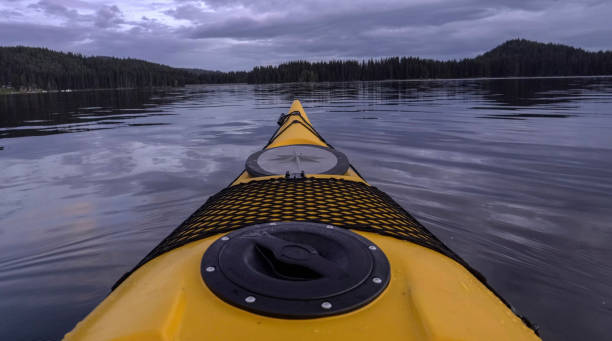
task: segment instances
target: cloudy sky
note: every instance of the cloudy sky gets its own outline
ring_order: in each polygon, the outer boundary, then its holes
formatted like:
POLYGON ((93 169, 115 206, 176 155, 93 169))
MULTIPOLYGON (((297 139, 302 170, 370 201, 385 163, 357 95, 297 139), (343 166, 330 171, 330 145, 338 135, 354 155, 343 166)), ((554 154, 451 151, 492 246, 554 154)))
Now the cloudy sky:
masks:
POLYGON ((105 55, 140 58, 175 66, 225 70, 249 69, 255 65, 272 64, 295 59, 317 60, 335 58, 365 58, 398 55, 406 55, 442 59, 472 57, 489 49, 508 39, 519 37, 538 41, 564 43, 592 50, 612 50, 612 0, 404 0, 400 1, 328 0, 204 0, 0 0, 0 45, 43 46, 58 50, 78 52, 88 55, 105 55))

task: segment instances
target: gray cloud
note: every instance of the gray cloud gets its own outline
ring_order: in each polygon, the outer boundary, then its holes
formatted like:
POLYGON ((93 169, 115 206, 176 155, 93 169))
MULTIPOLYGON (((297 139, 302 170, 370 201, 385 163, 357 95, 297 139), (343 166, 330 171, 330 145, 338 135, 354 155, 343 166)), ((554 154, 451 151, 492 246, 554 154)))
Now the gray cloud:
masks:
POLYGON ((196 5, 189 3, 184 5, 180 5, 172 9, 167 10, 163 12, 163 13, 176 19, 181 19, 193 21, 199 21, 205 16, 205 12, 198 6, 194 6, 196 5))
POLYGON ((41 0, 34 4, 29 5, 28 8, 44 12, 47 15, 59 17, 71 20, 80 20, 84 17, 80 15, 78 11, 74 9, 70 9, 62 4, 55 1, 49 0, 41 0))
POLYGON ((0 17, 9 19, 12 18, 19 17, 23 17, 23 15, 21 12, 8 9, 10 10, 0 10, 0 17))
POLYGON ((123 14, 119 8, 115 5, 111 6, 103 6, 97 10, 95 19, 94 23, 96 27, 103 28, 107 28, 122 24, 126 22, 123 19, 123 14))
POLYGON ((547 42, 558 42, 595 50, 612 48, 612 34, 608 19, 612 14, 612 2, 599 0, 573 0, 561 2, 554 0, 442 0, 432 1, 426 0, 373 2, 364 0, 300 0, 251 0, 209 1, 179 0, 168 2, 81 0, 41 0, 31 5, 26 1, 15 0, 10 6, 0 3, 0 14, 11 12, 0 19, 0 45, 16 44, 44 46, 90 54, 142 58, 170 65, 224 70, 247 69, 260 64, 274 64, 293 59, 317 60, 335 58, 363 58, 405 55, 445 59, 472 57, 489 49, 506 40, 519 37, 547 42))

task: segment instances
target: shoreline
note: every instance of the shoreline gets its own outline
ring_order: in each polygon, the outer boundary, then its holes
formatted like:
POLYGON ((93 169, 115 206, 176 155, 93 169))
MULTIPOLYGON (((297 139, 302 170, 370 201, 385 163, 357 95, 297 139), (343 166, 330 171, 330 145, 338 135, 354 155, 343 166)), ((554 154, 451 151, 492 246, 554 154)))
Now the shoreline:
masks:
POLYGON ((127 90, 150 89, 169 89, 192 86, 205 85, 252 84, 252 85, 275 84, 310 83, 335 83, 358 82, 391 82, 395 81, 404 82, 419 82, 442 81, 480 80, 509 80, 532 79, 585 79, 612 78, 612 75, 579 75, 575 76, 519 76, 497 77, 476 77, 454 78, 418 78, 396 79, 370 80, 339 81, 295 82, 285 82, 277 83, 273 82, 267 83, 236 83, 232 82, 224 83, 194 83, 176 87, 133 87, 111 88, 96 88, 74 89, 52 90, 37 89, 24 91, 7 88, 0 88, 0 96, 5 95, 22 95, 35 94, 58 93, 86 92, 89 91, 108 91, 127 90))
POLYGON ((11 89, 12 90, 6 91, 10 88, 0 88, 0 96, 5 95, 22 95, 35 94, 58 93, 86 92, 89 91, 108 91, 125 90, 148 89, 166 89, 177 88, 175 87, 122 87, 120 88, 95 88, 73 89, 51 90, 38 89, 28 90, 24 91, 11 89))

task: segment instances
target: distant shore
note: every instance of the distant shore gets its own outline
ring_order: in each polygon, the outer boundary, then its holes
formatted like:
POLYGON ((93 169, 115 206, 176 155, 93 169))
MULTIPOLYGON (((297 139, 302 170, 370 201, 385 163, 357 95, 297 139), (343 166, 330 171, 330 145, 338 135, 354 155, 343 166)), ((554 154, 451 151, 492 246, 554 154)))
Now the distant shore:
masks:
POLYGON ((40 48, 24 47, 0 47, 0 70, 8 70, 0 75, 0 85, 5 88, 0 93, 38 93, 63 89, 102 89, 178 87, 190 84, 206 84, 247 83, 252 84, 317 82, 454 79, 512 78, 533 77, 571 77, 612 75, 612 51, 589 51, 560 44, 542 43, 514 38, 478 56, 456 60, 438 60, 409 56, 398 56, 371 58, 362 60, 336 59, 317 61, 299 60, 286 62, 276 65, 255 66, 249 71, 231 71, 227 72, 173 67, 130 58, 92 57, 40 48), (24 90, 10 90, 6 89, 28 89, 24 90))
POLYGON ((57 93, 87 92, 90 91, 109 91, 124 90, 147 89, 168 89, 174 87, 121 87, 119 88, 93 88, 71 89, 54 90, 36 89, 18 90, 10 88, 0 88, 0 95, 15 95, 34 94, 57 93))
MULTIPOLYGON (((325 81, 293 82, 271 83, 266 84, 280 84, 303 83, 332 83, 355 82, 419 82, 442 81, 480 80, 509 80, 532 79, 581 79, 612 78, 612 75, 566 76, 520 76, 498 77, 476 77, 454 78, 421 78, 399 79, 370 80, 358 81, 325 81)), ((165 87, 131 87, 109 88, 94 88, 74 89, 52 90, 37 89, 19 90, 4 87, 0 88, 0 95, 19 95, 34 94, 57 93, 87 92, 90 91, 109 91, 126 90, 149 89, 170 89, 178 87, 173 87, 163 86, 165 87)), ((241 84, 250 84, 248 83, 197 83, 193 84, 186 84, 179 87, 205 85, 218 85, 241 84)))

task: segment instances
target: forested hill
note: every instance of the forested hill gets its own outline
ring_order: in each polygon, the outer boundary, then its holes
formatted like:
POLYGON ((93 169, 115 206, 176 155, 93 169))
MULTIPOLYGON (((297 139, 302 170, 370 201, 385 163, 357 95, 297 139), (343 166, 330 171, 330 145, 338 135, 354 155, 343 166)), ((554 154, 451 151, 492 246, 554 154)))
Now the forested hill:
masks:
POLYGON ((559 44, 546 44, 525 40, 516 39, 508 41, 474 59, 475 63, 482 69, 478 70, 485 76, 575 76, 612 75, 612 51, 589 52, 581 49, 559 44))
POLYGON ((180 86, 190 83, 214 83, 232 81, 237 78, 236 74, 203 70, 180 69, 136 59, 124 59, 109 57, 86 57, 78 54, 58 52, 43 48, 19 47, 0 47, 0 86, 23 90, 44 89, 48 90, 65 89, 110 88, 152 87, 167 86, 180 86))
POLYGON ((508 41, 477 57, 460 60, 442 61, 412 57, 393 57, 360 61, 350 60, 337 60, 318 62, 296 61, 281 64, 277 66, 265 66, 255 67, 250 71, 226 72, 176 68, 135 59, 123 59, 107 57, 87 57, 77 54, 56 52, 47 49, 23 47, 0 47, 0 87, 25 90, 32 89, 69 89, 177 86, 196 83, 227 83, 238 82, 261 83, 406 79, 531 76, 571 76, 612 75, 612 51, 591 52, 568 46, 556 44, 546 44, 520 39, 508 41))

